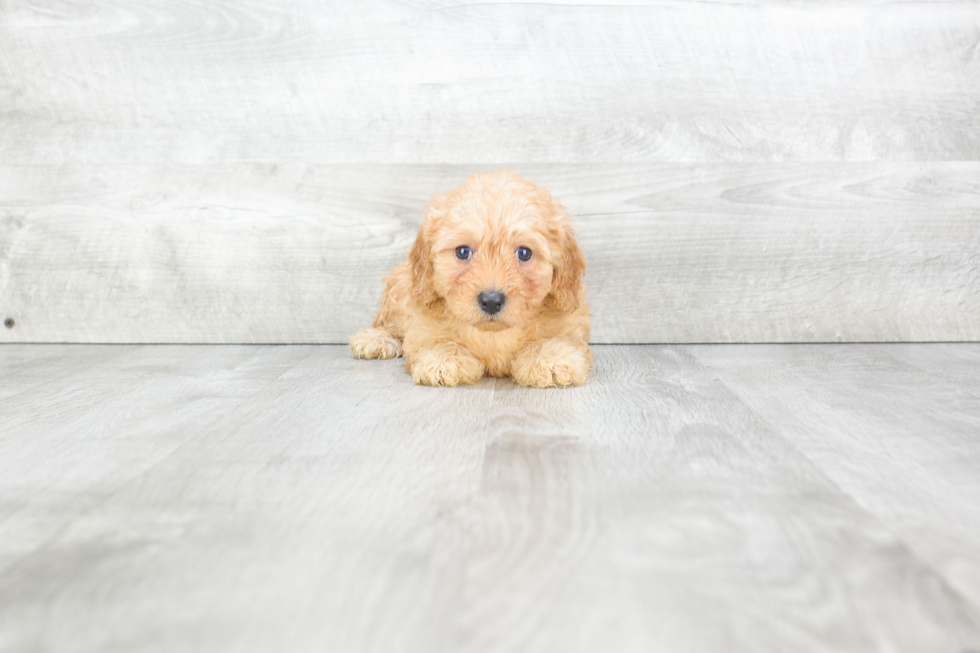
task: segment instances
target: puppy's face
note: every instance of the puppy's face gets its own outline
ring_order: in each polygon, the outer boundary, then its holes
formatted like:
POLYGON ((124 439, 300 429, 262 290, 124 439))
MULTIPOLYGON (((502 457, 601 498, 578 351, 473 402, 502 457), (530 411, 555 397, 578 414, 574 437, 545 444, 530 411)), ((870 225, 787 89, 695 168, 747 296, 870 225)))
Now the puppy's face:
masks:
POLYGON ((457 320, 483 330, 494 331, 530 324, 546 305, 570 312, 576 308, 585 263, 562 207, 554 202, 548 192, 507 172, 473 176, 457 189, 443 196, 435 196, 426 210, 426 217, 410 257, 413 270, 413 295, 421 304, 431 304, 442 299, 448 312, 457 320))

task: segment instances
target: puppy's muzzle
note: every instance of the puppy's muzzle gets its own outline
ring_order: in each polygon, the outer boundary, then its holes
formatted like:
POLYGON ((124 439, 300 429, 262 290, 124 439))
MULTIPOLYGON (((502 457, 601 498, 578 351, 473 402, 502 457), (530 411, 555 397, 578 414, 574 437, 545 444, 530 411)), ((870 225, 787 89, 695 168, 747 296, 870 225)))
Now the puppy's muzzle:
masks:
POLYGON ((477 299, 478 304, 481 310, 488 315, 495 315, 500 311, 505 303, 506 299, 505 295, 498 291, 492 291, 488 292, 481 292, 477 299))

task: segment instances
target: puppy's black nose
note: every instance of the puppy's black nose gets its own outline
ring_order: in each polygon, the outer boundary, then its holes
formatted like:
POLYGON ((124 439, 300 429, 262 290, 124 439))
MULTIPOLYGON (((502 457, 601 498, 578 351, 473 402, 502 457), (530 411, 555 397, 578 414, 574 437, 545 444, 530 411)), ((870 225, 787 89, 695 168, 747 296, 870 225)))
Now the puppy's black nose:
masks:
POLYGON ((503 306, 506 298, 503 293, 495 291, 490 292, 482 292, 478 297, 478 303, 482 311, 489 315, 493 315, 499 312, 503 306))

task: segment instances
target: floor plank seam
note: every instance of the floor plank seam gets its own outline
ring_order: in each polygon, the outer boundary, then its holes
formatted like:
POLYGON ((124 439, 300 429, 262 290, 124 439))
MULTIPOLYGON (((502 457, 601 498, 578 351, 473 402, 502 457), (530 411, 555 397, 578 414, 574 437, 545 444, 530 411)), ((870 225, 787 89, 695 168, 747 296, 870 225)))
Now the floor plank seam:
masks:
POLYGON ((777 437, 793 450, 797 452, 826 482, 830 484, 871 522, 895 538, 915 561, 941 581, 946 591, 950 593, 980 621, 980 606, 958 589, 947 576, 922 556, 915 546, 898 533, 852 493, 844 488, 840 483, 830 476, 805 452, 773 426, 750 405, 741 394, 722 378, 713 367, 704 365, 693 353, 685 352, 695 363, 707 372, 743 405, 757 423, 764 426, 768 432, 777 437))
MULTIPOLYGON (((27 392, 33 391, 55 382, 65 380, 82 373, 89 373, 94 369, 111 364, 123 356, 137 352, 147 345, 138 344, 111 345, 109 349, 124 348, 124 351, 114 352, 107 358, 102 358, 95 361, 81 369, 73 369, 62 374, 53 375, 3 398, 5 402, 19 397, 27 392)), ((89 345, 79 344, 67 344, 62 346, 73 346, 86 347, 89 345)), ((2 343, 0 347, 6 344, 16 346, 20 343, 2 343)), ((27 346, 33 346, 33 344, 28 344, 27 346)), ((19 346, 26 346, 21 344, 19 346)))
POLYGON ((250 402, 255 396, 277 382, 284 376, 311 357, 317 351, 313 348, 309 353, 284 370, 273 379, 227 410, 222 412, 202 426, 200 433, 187 439, 165 455, 159 460, 99 498, 91 505, 71 518, 59 527, 54 533, 29 552, 22 555, 12 564, 0 572, 0 581, 6 577, 56 542, 76 523, 99 509, 121 492, 125 491, 138 481, 170 459, 187 445, 198 440, 205 435, 209 427, 250 402))
POLYGON ((972 382, 979 350, 919 347, 703 347, 598 347, 595 374, 582 390, 531 390, 493 377, 457 390, 418 387, 398 362, 361 363, 344 346, 171 348, 114 359, 126 376, 112 381, 112 366, 82 367, 102 354, 40 350, 30 379, 73 366, 89 371, 26 395, 10 416, 36 427, 13 430, 8 484, 13 492, 4 533, 14 533, 0 578, 0 640, 19 651, 59 641, 66 649, 103 650, 120 642, 145 651, 169 632, 200 648, 221 641, 260 651, 295 632, 292 643, 334 636, 337 650, 369 650, 397 635, 413 650, 593 649, 614 624, 619 642, 653 650, 687 649, 724 650, 723 639, 743 649, 830 650, 975 651, 980 643, 976 491, 978 402, 956 389, 972 382), (17 541, 17 529, 36 516, 39 525, 17 541), (51 405, 68 409, 56 422, 45 419, 51 405), (87 474, 73 471, 87 459, 98 463, 87 474), (264 623, 277 629, 261 640, 264 623), (92 381, 96 390, 73 394, 92 381))
MULTIPOLYGON (((969 388, 965 387, 961 381, 940 371, 935 371, 902 359, 894 355, 890 351, 885 351, 884 355, 895 364, 901 366, 907 370, 930 377, 955 386, 966 395, 976 400, 980 401, 980 394, 969 388)), ((978 379, 980 379, 980 373, 978 373, 978 379)))

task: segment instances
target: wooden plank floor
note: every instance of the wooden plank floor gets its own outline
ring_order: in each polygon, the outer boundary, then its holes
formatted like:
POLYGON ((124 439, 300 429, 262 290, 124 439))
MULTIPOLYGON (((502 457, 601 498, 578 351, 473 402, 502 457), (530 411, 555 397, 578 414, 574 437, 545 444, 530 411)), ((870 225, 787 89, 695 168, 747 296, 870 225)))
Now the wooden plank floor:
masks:
POLYGON ((358 362, 339 346, 0 346, 0 651, 208 651, 753 651, 908 651, 968 653, 980 648, 980 344, 864 345, 597 346, 596 373, 584 389, 528 391, 501 379, 453 390, 414 387, 398 361, 358 362))

